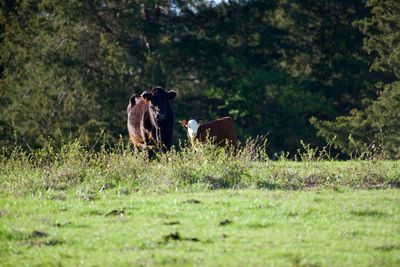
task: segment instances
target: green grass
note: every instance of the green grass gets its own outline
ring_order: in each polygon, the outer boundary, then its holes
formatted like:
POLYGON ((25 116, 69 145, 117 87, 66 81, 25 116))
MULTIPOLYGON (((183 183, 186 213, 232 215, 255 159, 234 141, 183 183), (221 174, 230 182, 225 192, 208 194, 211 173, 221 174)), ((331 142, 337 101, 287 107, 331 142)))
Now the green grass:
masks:
POLYGON ((204 266, 400 266, 400 195, 398 190, 348 190, 341 192, 322 190, 298 191, 253 190, 220 190, 208 192, 170 192, 165 194, 145 193, 122 194, 116 190, 103 191, 95 200, 86 200, 71 191, 57 198, 54 193, 14 198, 3 196, 0 201, 1 219, 0 238, 1 266, 154 266, 158 265, 181 266, 193 265, 204 266))
POLYGON ((0 156, 0 194, 17 195, 74 190, 81 195, 86 195, 91 198, 100 192, 112 188, 118 188, 131 192, 140 191, 155 192, 192 191, 203 191, 219 189, 257 188, 262 189, 302 190, 312 188, 321 188, 339 190, 344 188, 363 189, 375 189, 396 188, 400 187, 400 161, 356 160, 341 162, 318 156, 315 150, 308 150, 297 156, 301 161, 288 160, 284 158, 277 161, 271 161, 265 154, 262 146, 258 147, 253 143, 249 143, 237 153, 233 155, 209 145, 198 146, 198 150, 184 148, 178 152, 173 150, 166 154, 159 155, 158 159, 149 161, 143 153, 135 153, 123 146, 108 150, 94 151, 86 150, 78 143, 71 143, 62 146, 57 152, 51 147, 29 153, 16 150, 9 156, 0 156))
POLYGON ((50 145, 43 149, 27 153, 18 149, 0 156, 0 266, 248 266, 400 266, 400 161, 363 160, 335 161, 325 153, 308 147, 293 160, 282 158, 277 161, 268 160, 263 147, 250 142, 234 155, 209 145, 199 145, 197 150, 183 148, 179 151, 173 150, 150 161, 143 153, 135 153, 122 145, 108 150, 103 147, 100 151, 86 150, 78 143, 65 144, 56 149, 50 145))

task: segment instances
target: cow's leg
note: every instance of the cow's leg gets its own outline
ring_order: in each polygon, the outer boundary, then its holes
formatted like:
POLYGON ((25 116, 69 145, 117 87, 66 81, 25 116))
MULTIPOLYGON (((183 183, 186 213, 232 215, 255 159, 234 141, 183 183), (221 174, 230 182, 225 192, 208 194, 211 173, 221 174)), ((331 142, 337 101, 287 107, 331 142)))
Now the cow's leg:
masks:
POLYGON ((130 139, 134 146, 137 151, 145 151, 148 155, 148 152, 150 149, 145 140, 139 136, 137 135, 130 135, 130 139))

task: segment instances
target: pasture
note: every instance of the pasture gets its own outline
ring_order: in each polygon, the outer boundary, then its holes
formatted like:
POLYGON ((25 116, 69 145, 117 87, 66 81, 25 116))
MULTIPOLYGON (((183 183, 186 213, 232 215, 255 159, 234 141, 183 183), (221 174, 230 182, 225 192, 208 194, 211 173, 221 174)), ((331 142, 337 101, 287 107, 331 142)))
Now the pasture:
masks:
POLYGON ((400 262, 400 161, 356 160, 341 162, 324 157, 324 152, 307 149, 298 155, 299 161, 282 158, 277 161, 268 160, 262 151, 249 144, 235 155, 228 154, 223 150, 206 144, 197 150, 185 149, 170 152, 150 162, 142 153, 134 153, 123 146, 110 150, 104 148, 97 152, 86 150, 77 143, 70 143, 55 150, 50 146, 30 154, 17 150, 9 155, 1 157, 0 182, 0 266, 250 266, 398 266, 400 262))
POLYGON ((97 200, 87 201, 71 193, 62 198, 46 195, 15 198, 2 197, 0 201, 2 221, 1 232, 1 266, 185 266, 189 265, 210 266, 398 266, 400 262, 400 195, 398 190, 349 191, 339 192, 323 190, 300 191, 238 190, 220 190, 213 192, 152 194, 137 193, 129 195, 119 195, 115 192, 101 193, 97 200))

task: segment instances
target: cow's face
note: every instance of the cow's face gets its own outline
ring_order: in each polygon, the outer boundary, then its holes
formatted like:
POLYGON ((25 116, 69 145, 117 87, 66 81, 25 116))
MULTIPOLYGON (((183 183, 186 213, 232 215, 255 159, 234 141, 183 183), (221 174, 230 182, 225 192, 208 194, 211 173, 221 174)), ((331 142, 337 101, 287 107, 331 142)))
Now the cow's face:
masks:
POLYGON ((199 126, 199 125, 196 120, 192 119, 188 121, 187 125, 188 131, 188 133, 191 138, 195 138, 196 137, 199 126))
POLYGON ((153 88, 150 92, 147 91, 143 92, 141 96, 144 100, 149 106, 150 115, 152 119, 153 119, 157 122, 161 122, 166 120, 167 118, 169 105, 168 101, 173 99, 176 95, 176 91, 169 91, 167 92, 160 87, 155 87, 157 88, 153 88))
POLYGON ((194 139, 196 136, 198 131, 199 125, 196 120, 192 119, 188 121, 186 120, 182 120, 178 122, 184 127, 187 128, 188 134, 191 139, 194 139))

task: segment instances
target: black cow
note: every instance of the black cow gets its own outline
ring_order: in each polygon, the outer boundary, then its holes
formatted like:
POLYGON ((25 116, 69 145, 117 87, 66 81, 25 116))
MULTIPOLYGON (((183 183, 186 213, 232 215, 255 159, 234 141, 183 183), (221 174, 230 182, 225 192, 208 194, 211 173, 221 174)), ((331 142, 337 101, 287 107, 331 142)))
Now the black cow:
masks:
POLYGON ((149 91, 145 91, 140 95, 134 95, 130 98, 130 102, 127 108, 128 118, 127 124, 129 133, 130 139, 134 146, 140 149, 148 151, 152 151, 157 148, 162 152, 164 148, 169 149, 171 145, 174 119, 173 112, 169 103, 176 95, 176 91, 170 91, 166 92, 162 87, 152 87, 149 91))

